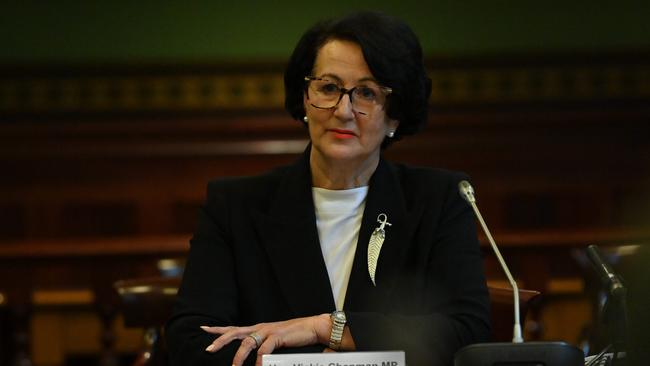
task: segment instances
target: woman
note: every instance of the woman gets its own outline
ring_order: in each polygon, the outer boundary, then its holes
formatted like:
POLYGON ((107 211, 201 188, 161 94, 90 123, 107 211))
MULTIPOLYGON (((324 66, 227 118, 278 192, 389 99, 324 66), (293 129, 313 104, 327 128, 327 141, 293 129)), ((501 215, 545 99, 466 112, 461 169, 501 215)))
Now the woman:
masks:
POLYGON ((393 164, 382 160, 380 150, 398 138, 419 131, 426 121, 430 82, 425 73, 419 42, 407 24, 378 13, 357 13, 339 20, 317 24, 305 33, 291 56, 285 75, 286 107, 293 117, 308 125, 311 144, 295 164, 258 177, 211 181, 191 247, 175 311, 166 331, 173 365, 235 365, 261 363, 261 355, 276 352, 404 350, 409 365, 446 365, 452 362, 453 353, 464 344, 486 340, 489 333, 488 298, 472 213, 457 192, 457 183, 466 177, 459 173, 393 164))

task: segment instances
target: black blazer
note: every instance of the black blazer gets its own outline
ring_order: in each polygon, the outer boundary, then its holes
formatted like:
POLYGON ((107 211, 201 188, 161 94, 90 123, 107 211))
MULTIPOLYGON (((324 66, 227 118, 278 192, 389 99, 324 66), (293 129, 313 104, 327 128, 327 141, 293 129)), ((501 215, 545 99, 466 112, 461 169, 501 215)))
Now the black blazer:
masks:
MULTIPOLYGON (((458 192, 457 184, 464 176, 458 173, 388 163, 382 159, 371 179, 344 307, 352 336, 359 351, 380 350, 405 350, 408 365, 449 365, 456 349, 470 343, 489 339, 489 302, 473 214, 458 192), (387 228, 376 271, 376 287, 371 283, 367 268, 367 245, 380 213, 386 214, 392 226, 387 228)), ((203 350, 215 338, 199 329, 201 325, 249 325, 332 312, 336 307, 319 243, 312 197, 308 149, 296 163, 257 177, 223 179, 209 183, 206 202, 201 210, 173 317, 168 322, 166 333, 172 365, 230 365, 240 341, 235 342, 213 355, 203 350)), ((323 345, 286 350, 276 352, 321 352, 323 345)), ((254 362, 254 351, 246 362, 254 362)))

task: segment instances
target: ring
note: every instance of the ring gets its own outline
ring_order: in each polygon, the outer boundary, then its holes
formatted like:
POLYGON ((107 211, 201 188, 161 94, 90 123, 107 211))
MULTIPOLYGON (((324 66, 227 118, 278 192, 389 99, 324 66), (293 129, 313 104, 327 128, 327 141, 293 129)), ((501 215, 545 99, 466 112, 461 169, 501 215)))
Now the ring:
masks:
POLYGON ((263 340, 261 336, 255 332, 248 334, 248 337, 251 337, 255 342, 255 349, 259 348, 263 340))

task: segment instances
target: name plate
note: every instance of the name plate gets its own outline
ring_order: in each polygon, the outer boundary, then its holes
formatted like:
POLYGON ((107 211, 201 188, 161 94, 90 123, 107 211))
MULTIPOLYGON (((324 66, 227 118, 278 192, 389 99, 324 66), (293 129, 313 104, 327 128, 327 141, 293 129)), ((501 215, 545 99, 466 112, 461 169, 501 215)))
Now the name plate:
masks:
POLYGON ((271 354, 262 356, 262 365, 265 366, 405 366, 405 353, 402 351, 387 351, 385 352, 338 352, 316 353, 280 354, 271 354))

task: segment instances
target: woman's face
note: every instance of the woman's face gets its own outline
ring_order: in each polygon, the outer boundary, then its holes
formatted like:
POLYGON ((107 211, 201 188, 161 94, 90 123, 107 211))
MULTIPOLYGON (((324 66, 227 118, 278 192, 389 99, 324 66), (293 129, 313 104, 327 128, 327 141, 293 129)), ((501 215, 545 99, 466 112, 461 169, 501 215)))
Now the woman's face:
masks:
MULTIPOLYGON (((361 164, 365 161, 372 158, 378 158, 381 144, 389 130, 395 131, 399 121, 390 120, 386 115, 383 103, 379 103, 369 107, 353 109, 349 95, 343 95, 336 108, 320 109, 313 106, 316 99, 313 89, 317 85, 310 85, 309 91, 304 94, 304 103, 312 146, 312 153, 319 154, 319 158, 332 162, 347 162, 361 164)), ((328 80, 321 88, 341 87, 348 90, 357 87, 370 87, 377 91, 378 83, 371 73, 359 45, 349 41, 333 40, 324 44, 318 52, 314 65, 312 76, 328 80)), ((382 101, 386 97, 380 96, 382 101)), ((363 98, 357 97, 359 102, 363 98)))

